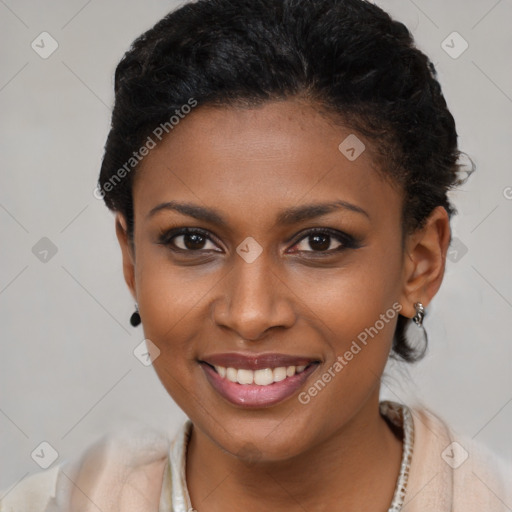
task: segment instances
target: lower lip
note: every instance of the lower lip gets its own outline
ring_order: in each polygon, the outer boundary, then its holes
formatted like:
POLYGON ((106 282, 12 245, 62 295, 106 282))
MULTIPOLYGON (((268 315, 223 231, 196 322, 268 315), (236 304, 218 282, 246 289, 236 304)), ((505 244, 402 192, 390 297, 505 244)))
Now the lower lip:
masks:
POLYGON ((215 370, 205 363, 200 364, 208 380, 212 386, 220 395, 231 403, 238 406, 251 408, 258 407, 265 407, 277 404, 282 401, 291 396, 299 389, 309 376, 317 368, 318 364, 313 363, 302 372, 296 374, 281 381, 265 386, 250 384, 241 384, 232 382, 226 378, 222 378, 215 370))

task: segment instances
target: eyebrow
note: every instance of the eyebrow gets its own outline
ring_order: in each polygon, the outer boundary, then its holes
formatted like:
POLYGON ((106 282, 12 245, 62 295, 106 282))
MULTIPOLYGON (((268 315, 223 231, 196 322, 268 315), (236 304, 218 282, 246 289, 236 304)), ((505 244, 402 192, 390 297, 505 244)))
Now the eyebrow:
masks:
MULTIPOLYGON (((365 210, 358 206, 343 200, 339 200, 329 203, 319 203, 299 206, 280 211, 276 220, 277 224, 286 225, 292 225, 302 221, 321 216, 337 210, 346 210, 361 214, 370 219, 369 215, 365 210)), ((227 227, 229 222, 217 211, 213 209, 189 203, 182 203, 175 201, 169 201, 156 206, 147 214, 146 219, 150 218, 160 211, 165 210, 175 211, 202 221, 206 221, 220 226, 227 227)))

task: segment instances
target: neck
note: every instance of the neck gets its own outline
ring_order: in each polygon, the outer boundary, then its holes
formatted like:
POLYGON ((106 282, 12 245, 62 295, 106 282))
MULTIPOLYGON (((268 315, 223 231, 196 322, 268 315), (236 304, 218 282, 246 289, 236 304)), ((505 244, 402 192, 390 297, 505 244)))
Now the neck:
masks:
POLYGON ((320 445, 315 446, 306 452, 284 461, 260 462, 249 464, 221 450, 197 429, 193 429, 187 452, 187 484, 193 507, 199 512, 239 509, 242 502, 246 512, 266 510, 309 511, 338 510, 342 509, 346 512, 365 510, 387 510, 392 500, 401 463, 402 445, 380 414, 377 391, 352 420, 320 445))

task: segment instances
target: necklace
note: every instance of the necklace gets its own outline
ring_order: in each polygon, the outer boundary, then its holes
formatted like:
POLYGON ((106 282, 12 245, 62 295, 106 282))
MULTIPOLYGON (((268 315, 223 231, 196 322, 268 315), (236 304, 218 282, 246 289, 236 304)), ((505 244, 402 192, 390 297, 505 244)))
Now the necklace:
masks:
MULTIPOLYGON (((186 451, 192 427, 192 423, 188 420, 184 425, 180 433, 173 444, 169 460, 169 472, 168 485, 162 495, 160 511, 174 510, 178 512, 189 512, 193 510, 187 488, 185 475, 186 451)), ((414 425, 411 411, 407 406, 391 401, 383 401, 379 403, 380 414, 403 432, 403 449, 400 470, 392 501, 387 512, 400 512, 403 508, 412 457, 414 440, 414 425)))
POLYGON ((407 406, 395 402, 387 401, 380 402, 380 412, 395 425, 403 430, 403 448, 401 465, 398 479, 391 505, 387 512, 398 512, 402 509, 406 492, 412 458, 414 439, 414 425, 411 412, 407 406))

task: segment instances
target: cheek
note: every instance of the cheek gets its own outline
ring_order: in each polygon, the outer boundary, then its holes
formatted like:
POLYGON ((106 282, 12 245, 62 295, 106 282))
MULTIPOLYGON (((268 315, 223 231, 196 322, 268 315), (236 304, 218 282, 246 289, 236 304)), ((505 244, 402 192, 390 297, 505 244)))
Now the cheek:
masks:
POLYGON ((301 283, 301 290, 307 290, 307 296, 302 295, 303 300, 323 322, 327 339, 336 339, 335 348, 343 350, 346 344, 377 324, 378 334, 381 339, 392 338, 397 317, 398 300, 401 287, 401 272, 399 252, 395 249, 380 251, 372 247, 366 247, 343 268, 336 269, 329 273, 317 274, 316 279, 301 283))
POLYGON ((194 329, 198 324, 197 313, 201 307, 202 301, 206 300, 207 292, 213 285, 209 279, 188 279, 186 269, 179 269, 160 256, 150 258, 147 253, 138 258, 136 279, 139 308, 143 323, 144 337, 152 341, 161 352, 153 363, 155 370, 168 392, 179 402, 180 389, 184 388, 191 389, 191 382, 197 369, 195 347, 191 341, 194 329))
POLYGON ((323 419, 334 430, 349 420, 351 415, 361 407, 375 391, 379 385, 390 352, 397 319, 401 306, 395 299, 387 286, 376 286, 374 282, 368 279, 368 287, 364 287, 359 279, 355 284, 340 280, 340 285, 334 292, 331 285, 329 295, 325 298, 323 311, 319 316, 321 322, 317 322, 322 336, 330 347, 325 351, 326 361, 300 395, 299 400, 305 409, 302 411, 313 425, 317 421, 314 416, 320 411, 335 409, 339 412, 323 419))
POLYGON ((189 319, 196 316, 201 307, 208 298, 208 292, 215 288, 215 284, 220 281, 221 277, 218 273, 211 272, 200 275, 196 267, 178 266, 173 264, 162 247, 154 248, 146 248, 142 246, 141 253, 137 255, 136 284, 140 312, 149 333, 153 335, 160 343, 167 343, 171 340, 178 342, 185 341, 187 330, 193 325, 189 319))
POLYGON ((196 396, 199 382, 204 378, 202 371, 196 360, 204 337, 199 334, 200 329, 212 327, 209 304, 217 292, 225 274, 222 270, 214 271, 206 269, 202 271, 197 267, 178 266, 173 264, 162 248, 145 247, 141 244, 141 249, 137 257, 136 282, 139 308, 143 321, 144 337, 152 341, 160 351, 159 355, 153 362, 154 369, 166 390, 174 400, 187 414, 192 415, 195 407, 202 402, 200 398, 196 396))
POLYGON ((323 379, 333 383, 332 391, 345 399, 357 400, 378 382, 389 356, 396 324, 401 306, 398 301, 399 296, 401 271, 399 251, 397 247, 379 250, 369 248, 344 269, 338 269, 325 279, 319 280, 307 287, 309 304, 321 322, 317 322, 323 338, 329 343, 328 362, 317 379, 327 372, 323 379))

